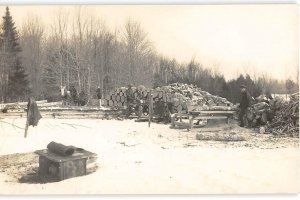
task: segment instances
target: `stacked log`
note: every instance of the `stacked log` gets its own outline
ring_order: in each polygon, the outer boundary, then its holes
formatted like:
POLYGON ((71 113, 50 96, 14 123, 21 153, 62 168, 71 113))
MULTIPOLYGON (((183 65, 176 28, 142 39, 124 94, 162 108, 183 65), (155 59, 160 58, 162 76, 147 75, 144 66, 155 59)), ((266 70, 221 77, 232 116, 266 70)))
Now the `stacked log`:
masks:
MULTIPOLYGON (((260 98, 262 100, 257 100, 260 101, 256 103, 250 107, 248 111, 246 116, 247 118, 247 126, 250 127, 255 127, 261 125, 265 125, 270 121, 271 121, 274 116, 273 111, 269 103, 265 102, 265 100, 260 98)), ((273 103, 276 101, 272 100, 272 104, 273 103)))
POLYGON ((180 101, 179 102, 184 104, 181 104, 183 109, 188 111, 209 110, 230 110, 233 108, 233 104, 226 99, 218 96, 212 95, 206 91, 202 91, 201 88, 199 88, 193 85, 182 84, 174 83, 176 84, 171 84, 171 89, 173 93, 177 94, 177 99, 179 95, 181 98, 179 97, 180 101))
POLYGON ((167 92, 171 92, 171 94, 175 94, 172 98, 178 99, 179 109, 177 109, 177 111, 182 109, 184 111, 208 110, 231 110, 233 106, 233 104, 226 99, 218 96, 212 95, 206 91, 202 91, 201 88, 199 88, 193 85, 184 84, 176 83, 170 84, 172 85, 162 87, 162 89, 167 90, 167 92))
MULTIPOLYGON (((126 93, 127 88, 125 87, 120 87, 122 88, 117 88, 108 95, 103 99, 102 104, 103 106, 116 107, 120 108, 125 107, 127 106, 126 93)), ((143 95, 144 99, 147 99, 148 93, 149 95, 150 90, 143 86, 138 86, 140 87, 132 87, 134 96, 138 100, 139 92, 143 95)))
MULTIPOLYGON (((233 104, 226 99, 221 97, 212 95, 206 91, 202 91, 200 87, 199 89, 197 86, 179 83, 174 83, 169 85, 155 88, 151 92, 154 104, 158 102, 162 101, 166 103, 172 103, 173 107, 173 111, 178 113, 183 112, 198 110, 233 110, 233 104)), ((116 89, 106 96, 102 104, 106 106, 117 107, 127 107, 126 96, 126 92, 127 88, 122 87, 116 89)), ((141 96, 145 98, 143 99, 147 101, 150 90, 150 88, 146 88, 143 86, 138 86, 137 88, 133 87, 134 96, 138 99, 139 93, 140 91, 141 96)))

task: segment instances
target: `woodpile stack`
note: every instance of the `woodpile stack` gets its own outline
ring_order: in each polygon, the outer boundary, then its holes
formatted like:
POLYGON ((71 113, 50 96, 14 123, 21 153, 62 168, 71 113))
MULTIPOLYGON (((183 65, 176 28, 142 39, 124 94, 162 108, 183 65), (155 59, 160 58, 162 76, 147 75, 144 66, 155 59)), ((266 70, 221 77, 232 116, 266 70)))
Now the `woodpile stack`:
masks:
POLYGON ((226 99, 218 96, 212 95, 206 91, 202 91, 201 89, 196 86, 192 85, 178 83, 174 83, 167 86, 160 88, 168 93, 171 97, 167 98, 170 102, 174 102, 176 112, 188 111, 205 110, 230 110, 233 108, 233 104, 226 99))
MULTIPOLYGON (((103 107, 104 106, 117 107, 121 108, 127 106, 126 93, 127 88, 125 87, 120 87, 122 88, 118 88, 113 91, 108 95, 105 98, 102 102, 103 107)), ((148 89, 143 86, 138 86, 140 87, 132 87, 134 95, 134 96, 137 100, 139 94, 138 90, 140 90, 144 98, 147 99, 147 96, 150 91, 150 89, 148 89)))
POLYGON ((267 129, 271 132, 276 135, 290 136, 295 137, 299 137, 299 93, 297 93, 290 96, 290 100, 291 101, 280 104, 274 105, 276 110, 274 118, 271 123, 267 126, 267 129))
MULTIPOLYGON (((151 91, 152 96, 154 104, 161 101, 169 103, 173 103, 174 112, 183 112, 195 110, 233 110, 233 104, 226 99, 221 97, 212 95, 206 91, 202 91, 200 87, 199 89, 197 86, 179 83, 174 83, 167 86, 158 87, 152 90, 151 91)), ((116 89, 109 95, 103 100, 103 105, 107 106, 118 107, 122 107, 127 106, 126 97, 126 92, 127 88, 122 87, 116 89)), ((143 86, 138 86, 137 88, 133 87, 134 95, 137 99, 141 95, 147 102, 150 89, 143 86)))
MULTIPOLYGON (((258 100, 260 101, 250 107, 248 111, 246 116, 247 120, 247 126, 250 127, 255 127, 261 125, 265 125, 270 121, 271 121, 274 116, 274 114, 269 102, 262 101, 258 100)), ((277 105, 278 101, 278 100, 273 101, 273 104, 275 101, 277 105)))

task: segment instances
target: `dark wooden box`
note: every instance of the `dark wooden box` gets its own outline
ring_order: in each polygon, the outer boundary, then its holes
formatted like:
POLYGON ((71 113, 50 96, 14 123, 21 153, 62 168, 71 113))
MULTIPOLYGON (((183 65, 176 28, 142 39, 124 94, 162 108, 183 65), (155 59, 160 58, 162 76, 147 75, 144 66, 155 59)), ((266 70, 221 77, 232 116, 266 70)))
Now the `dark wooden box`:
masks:
POLYGON ((85 150, 76 150, 74 154, 69 156, 61 156, 54 153, 46 149, 44 150, 39 150, 35 152, 39 155, 39 174, 40 178, 47 180, 55 181, 59 181, 70 178, 80 176, 86 175, 87 171, 87 159, 94 159, 97 155, 93 153, 89 152, 85 150))

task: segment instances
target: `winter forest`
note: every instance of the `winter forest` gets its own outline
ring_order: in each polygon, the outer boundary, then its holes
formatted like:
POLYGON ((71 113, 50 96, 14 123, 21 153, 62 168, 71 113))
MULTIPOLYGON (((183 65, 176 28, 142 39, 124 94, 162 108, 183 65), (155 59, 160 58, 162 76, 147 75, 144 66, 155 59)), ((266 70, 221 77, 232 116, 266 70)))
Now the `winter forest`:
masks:
POLYGON ((104 21, 91 17, 87 17, 80 7, 72 13, 75 17, 71 20, 68 13, 60 11, 53 20, 49 31, 45 32, 45 27, 37 17, 28 17, 21 27, 16 27, 13 14, 7 6, 1 22, 0 49, 0 102, 26 101, 30 95, 39 100, 46 99, 50 101, 60 100, 60 86, 75 87, 78 93, 85 93, 88 99, 95 98, 97 86, 101 87, 104 95, 117 87, 126 86, 130 83, 134 85, 142 85, 152 88, 176 82, 193 84, 212 94, 227 98, 230 102, 236 102, 240 85, 245 84, 251 94, 255 97, 262 93, 279 94, 292 93, 298 91, 298 76, 294 79, 289 79, 282 81, 276 80, 267 75, 250 76, 249 74, 242 74, 231 80, 226 80, 220 72, 202 65, 200 61, 193 59, 186 63, 180 63, 174 58, 167 58, 162 56, 155 49, 143 28, 142 24, 133 20, 127 20, 123 27, 113 31, 108 29, 104 21))

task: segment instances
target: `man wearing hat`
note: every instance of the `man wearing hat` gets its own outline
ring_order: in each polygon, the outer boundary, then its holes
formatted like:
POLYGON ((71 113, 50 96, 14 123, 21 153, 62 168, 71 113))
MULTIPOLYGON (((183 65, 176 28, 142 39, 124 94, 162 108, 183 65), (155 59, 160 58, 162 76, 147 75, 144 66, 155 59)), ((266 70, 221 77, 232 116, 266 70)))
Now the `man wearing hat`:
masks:
POLYGON ((241 85, 240 87, 241 91, 240 102, 240 111, 239 116, 240 126, 243 127, 244 127, 245 123, 244 125, 244 116, 245 116, 247 111, 251 104, 251 100, 252 98, 248 91, 247 90, 245 85, 241 85))

